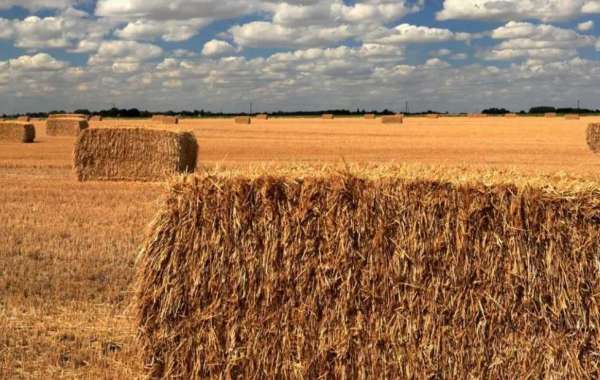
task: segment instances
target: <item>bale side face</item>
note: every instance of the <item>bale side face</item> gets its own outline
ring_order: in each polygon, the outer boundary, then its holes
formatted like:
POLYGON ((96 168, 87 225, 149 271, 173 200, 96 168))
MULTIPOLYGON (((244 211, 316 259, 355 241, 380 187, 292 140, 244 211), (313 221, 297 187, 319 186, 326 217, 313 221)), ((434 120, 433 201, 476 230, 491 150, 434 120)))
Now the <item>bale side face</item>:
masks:
POLYGON ((0 141, 5 142, 15 142, 30 143, 34 142, 35 138, 35 129, 34 125, 29 123, 23 122, 0 122, 0 141))
POLYGON ((60 119, 48 119, 46 123, 46 134, 49 136, 78 136, 81 131, 87 129, 89 126, 88 121, 78 118, 64 119, 60 119))
POLYGON ((74 155, 74 167, 80 181, 94 180, 115 181, 161 181, 182 173, 190 173, 195 170, 198 151, 198 147, 194 134, 144 129, 110 128, 112 129, 89 129, 81 133, 76 143, 74 155))
POLYGON ((144 358, 156 378, 361 378, 443 378, 595 378, 598 372, 600 279, 596 260, 600 251, 600 204, 596 193, 566 197, 537 190, 506 186, 486 187, 391 179, 372 181, 334 175, 328 178, 241 178, 203 177, 175 185, 167 203, 155 220, 149 240, 139 256, 136 307, 144 358))
POLYGON ((399 115, 394 115, 392 116, 384 116, 381 118, 381 122, 384 124, 402 124, 403 122, 403 117, 399 115))
POLYGON ((509 114, 505 114, 504 117, 507 117, 512 118, 517 117, 517 114, 511 113, 507 113, 509 114))
POLYGON ((589 124, 588 128, 587 129, 587 138, 586 138, 589 149, 590 148, 592 152, 596 153, 600 153, 600 124, 589 124))
POLYGON ((247 116, 242 116, 234 118, 234 122, 237 124, 251 124, 251 118, 247 116))

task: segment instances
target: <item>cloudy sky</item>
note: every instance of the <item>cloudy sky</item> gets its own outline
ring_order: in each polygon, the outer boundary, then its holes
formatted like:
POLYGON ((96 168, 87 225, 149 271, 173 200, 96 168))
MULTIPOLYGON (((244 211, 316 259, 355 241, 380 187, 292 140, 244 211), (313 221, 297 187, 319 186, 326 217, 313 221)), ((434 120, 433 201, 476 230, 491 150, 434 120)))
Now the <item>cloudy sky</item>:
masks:
POLYGON ((402 110, 407 100, 412 111, 432 109, 440 111, 476 111, 489 106, 503 106, 516 111, 538 105, 574 106, 579 98, 585 107, 600 108, 600 0, 299 0, 293 1, 249 0, 0 0, 0 113, 82 108, 137 107, 156 111, 194 109, 235 112, 247 110, 250 101, 259 111, 340 108, 354 108, 402 110))

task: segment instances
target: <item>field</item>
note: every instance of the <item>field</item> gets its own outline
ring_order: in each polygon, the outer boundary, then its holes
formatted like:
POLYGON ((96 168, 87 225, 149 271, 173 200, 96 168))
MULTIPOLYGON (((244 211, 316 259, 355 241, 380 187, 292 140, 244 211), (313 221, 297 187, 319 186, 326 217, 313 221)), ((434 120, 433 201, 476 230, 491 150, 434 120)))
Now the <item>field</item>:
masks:
MULTIPOLYGON (((42 121, 35 121, 38 137, 35 144, 0 143, 0 329, 0 378, 137 378, 142 374, 133 339, 135 333, 129 307, 134 261, 148 223, 158 208, 166 184, 76 182, 70 165, 74 138, 46 137, 42 121)), ((342 167, 358 165, 395 164, 408 173, 425 176, 432 172, 450 179, 463 177, 508 182, 536 178, 549 184, 568 182, 600 183, 600 157, 591 153, 585 143, 585 127, 592 122, 600 122, 600 117, 566 121, 562 118, 442 118, 438 119, 408 118, 403 126, 383 125, 377 120, 343 119, 330 120, 310 119, 276 119, 255 121, 253 125, 235 125, 232 120, 182 120, 179 126, 169 128, 194 131, 200 146, 200 164, 204 169, 225 168, 240 170, 258 166, 299 167, 330 165, 342 167)), ((147 126, 148 121, 107 120, 91 123, 92 127, 147 126)))

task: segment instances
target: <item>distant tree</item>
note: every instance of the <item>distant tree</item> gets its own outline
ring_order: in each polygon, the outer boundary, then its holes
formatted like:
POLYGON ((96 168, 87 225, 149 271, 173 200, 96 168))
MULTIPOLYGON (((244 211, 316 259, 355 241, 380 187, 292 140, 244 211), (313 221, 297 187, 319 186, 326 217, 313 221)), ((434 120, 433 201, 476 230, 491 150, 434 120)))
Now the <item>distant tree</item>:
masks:
POLYGON ((87 109, 78 109, 73 112, 76 114, 80 114, 89 115, 92 113, 87 109))
POLYGON ((529 111, 530 114, 541 114, 557 112, 555 107, 545 106, 539 106, 535 107, 532 107, 529 111))
POLYGON ((493 115, 502 115, 506 114, 511 113, 510 111, 504 108, 487 108, 489 109, 485 109, 481 112, 484 114, 493 115))

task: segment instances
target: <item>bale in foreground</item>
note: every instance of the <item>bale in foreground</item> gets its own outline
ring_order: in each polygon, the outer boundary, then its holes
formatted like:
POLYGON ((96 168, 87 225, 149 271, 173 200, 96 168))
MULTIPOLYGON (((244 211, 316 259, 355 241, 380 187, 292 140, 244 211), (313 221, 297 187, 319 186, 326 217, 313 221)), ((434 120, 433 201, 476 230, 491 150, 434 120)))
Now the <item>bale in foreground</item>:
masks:
POLYGON ((77 136, 83 130, 87 129, 89 126, 88 121, 80 118, 67 118, 63 119, 57 118, 51 118, 46 121, 46 134, 49 136, 77 136))
POLYGON ((600 124, 589 124, 587 130, 587 143, 592 152, 596 153, 600 153, 600 124))
POLYGON ((403 122, 403 116, 401 115, 387 115, 389 116, 384 116, 381 118, 381 122, 384 124, 402 124, 403 122))
POLYGON ((113 128, 109 129, 90 129, 81 133, 75 145, 74 158, 74 166, 79 181, 94 180, 133 181, 158 181, 166 179, 177 174, 193 172, 196 167, 198 148, 194 135, 190 133, 178 133, 166 131, 144 129, 113 128))
POLYGON ((7 142, 15 142, 30 143, 34 142, 36 133, 34 125, 29 123, 23 122, 0 122, 0 141, 7 142))
POLYGON ((141 346, 152 378, 385 378, 596 378, 599 372, 600 280, 597 261, 600 250, 600 199, 597 191, 566 194, 506 185, 492 187, 392 178, 367 179, 338 175, 299 178, 269 177, 248 178, 204 175, 175 184, 169 198, 153 224, 151 234, 139 256, 136 299, 141 346))

